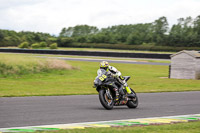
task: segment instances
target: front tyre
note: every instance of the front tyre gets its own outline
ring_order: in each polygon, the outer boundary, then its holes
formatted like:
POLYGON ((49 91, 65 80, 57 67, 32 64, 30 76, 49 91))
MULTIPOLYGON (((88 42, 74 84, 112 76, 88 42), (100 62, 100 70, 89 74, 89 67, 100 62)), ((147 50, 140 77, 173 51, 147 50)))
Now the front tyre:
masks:
POLYGON ((134 93, 135 94, 135 98, 130 99, 129 101, 128 99, 127 106, 130 108, 137 108, 138 104, 138 98, 136 94, 131 88, 132 93, 134 93))
POLYGON ((110 98, 110 96, 108 96, 105 89, 100 89, 99 92, 99 99, 102 105, 105 109, 109 110, 113 109, 114 102, 113 99, 110 98))

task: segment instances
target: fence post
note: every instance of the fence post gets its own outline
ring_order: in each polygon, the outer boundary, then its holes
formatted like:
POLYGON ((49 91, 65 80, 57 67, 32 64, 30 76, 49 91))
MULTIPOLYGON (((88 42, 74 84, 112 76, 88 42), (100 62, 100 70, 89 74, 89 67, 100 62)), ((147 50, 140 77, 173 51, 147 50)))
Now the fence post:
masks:
POLYGON ((168 78, 172 77, 171 76, 171 65, 169 65, 169 71, 168 78))

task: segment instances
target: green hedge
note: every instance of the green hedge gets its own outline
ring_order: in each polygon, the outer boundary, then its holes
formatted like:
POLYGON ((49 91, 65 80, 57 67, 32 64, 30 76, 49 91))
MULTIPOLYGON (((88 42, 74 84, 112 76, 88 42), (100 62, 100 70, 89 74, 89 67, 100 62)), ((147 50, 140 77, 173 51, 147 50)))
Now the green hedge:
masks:
POLYGON ((30 46, 34 49, 40 48, 40 44, 39 43, 35 43, 30 46))
POLYGON ((17 46, 20 48, 29 48, 29 43, 27 42, 23 42, 19 45, 17 46))
POLYGON ((53 43, 50 45, 50 49, 57 49, 57 43, 53 43))

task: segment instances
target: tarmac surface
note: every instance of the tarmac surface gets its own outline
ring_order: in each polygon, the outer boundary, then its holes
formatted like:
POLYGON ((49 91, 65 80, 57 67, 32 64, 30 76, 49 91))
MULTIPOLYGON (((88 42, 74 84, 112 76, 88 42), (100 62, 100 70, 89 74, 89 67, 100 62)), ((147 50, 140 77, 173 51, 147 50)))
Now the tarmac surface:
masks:
POLYGON ((97 95, 56 96, 48 96, 26 97, 14 97, 0 98, 0 128, 4 128, 26 126, 50 125, 53 124, 62 124, 84 122, 94 122, 99 121, 118 120, 124 119, 145 118, 149 117, 172 116, 177 115, 200 114, 200 91, 192 91, 190 92, 178 92, 156 93, 138 93, 139 103, 138 108, 134 109, 130 109, 126 106, 120 106, 116 107, 112 110, 105 110, 100 103, 97 95))
MULTIPOLYGON (((90 57, 86 58, 78 58, 62 57, 50 57, 42 56, 38 56, 36 57, 45 58, 54 58, 64 60, 77 61, 96 62, 100 62, 104 60, 108 61, 110 63, 122 63, 131 64, 135 64, 150 65, 161 65, 168 66, 171 64, 169 63, 165 63, 155 62, 139 61, 127 60, 123 60, 123 58, 122 59, 118 60, 106 59, 95 59, 90 57)), ((151 59, 152 60, 169 60, 167 59, 151 59)), ((129 58, 132 59, 139 59, 143 60, 140 58, 129 58)), ((109 57, 112 58, 116 58, 114 57, 109 57)), ((125 59, 130 59, 128 58, 124 58, 125 59)), ((151 60, 149 59, 147 59, 147 60, 151 60)))

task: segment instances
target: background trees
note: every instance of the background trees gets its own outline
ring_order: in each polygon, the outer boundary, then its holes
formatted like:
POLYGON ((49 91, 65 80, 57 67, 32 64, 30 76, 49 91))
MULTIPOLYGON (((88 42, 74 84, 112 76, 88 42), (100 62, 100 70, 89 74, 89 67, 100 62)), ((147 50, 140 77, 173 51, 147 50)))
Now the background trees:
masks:
POLYGON ((18 32, 6 30, 1 30, 0 28, 0 46, 17 46, 23 42, 29 42, 27 43, 31 44, 39 42, 44 42, 49 43, 51 42, 50 38, 54 36, 51 36, 51 35, 47 33, 43 33, 37 32, 38 33, 32 32, 23 32, 25 31, 18 32))
POLYGON ((95 26, 83 25, 78 25, 73 27, 63 28, 58 36, 53 36, 47 33, 34 32, 24 31, 18 32, 6 30, 0 30, 0 46, 17 46, 23 42, 27 42, 30 44, 45 42, 47 46, 53 43, 57 43, 59 47, 64 47, 75 46, 77 43, 85 45, 86 43, 95 44, 91 46, 94 46, 98 44, 110 44, 131 45, 140 46, 138 45, 147 46, 162 46, 185 47, 200 47, 200 15, 193 19, 192 17, 180 18, 177 20, 177 24, 175 24, 169 27, 169 25, 166 17, 163 16, 151 23, 146 23, 123 25, 118 25, 112 26, 105 28, 99 29, 95 26))

